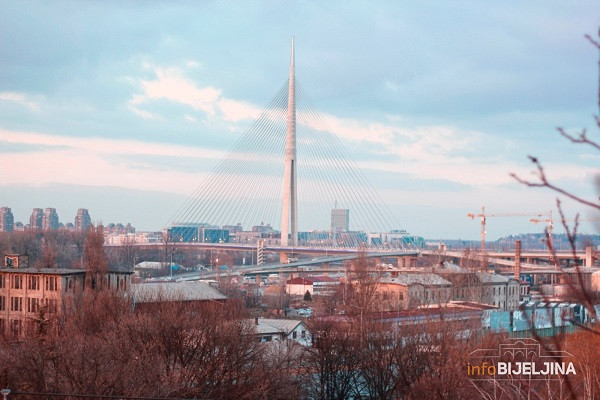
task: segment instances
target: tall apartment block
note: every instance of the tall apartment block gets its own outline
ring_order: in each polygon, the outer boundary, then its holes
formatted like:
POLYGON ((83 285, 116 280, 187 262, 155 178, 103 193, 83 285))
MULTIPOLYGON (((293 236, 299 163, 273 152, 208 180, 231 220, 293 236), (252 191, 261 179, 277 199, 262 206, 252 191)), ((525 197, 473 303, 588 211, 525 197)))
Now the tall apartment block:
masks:
POLYGON ((42 229, 46 230, 53 229, 58 229, 59 227, 59 218, 55 208, 46 208, 44 212, 42 223, 42 229))
POLYGON ((41 230, 43 225, 43 219, 44 213, 43 209, 39 208, 34 208, 30 217, 30 221, 29 226, 30 229, 41 230))
POLYGON ((7 207, 3 207, 1 208, 0 209, 0 231, 4 232, 8 232, 13 231, 14 227, 14 217, 12 213, 11 208, 7 207))
POLYGON ((75 229, 81 231, 86 229, 91 223, 91 218, 87 209, 80 208, 79 210, 78 208, 77 214, 74 221, 75 229))

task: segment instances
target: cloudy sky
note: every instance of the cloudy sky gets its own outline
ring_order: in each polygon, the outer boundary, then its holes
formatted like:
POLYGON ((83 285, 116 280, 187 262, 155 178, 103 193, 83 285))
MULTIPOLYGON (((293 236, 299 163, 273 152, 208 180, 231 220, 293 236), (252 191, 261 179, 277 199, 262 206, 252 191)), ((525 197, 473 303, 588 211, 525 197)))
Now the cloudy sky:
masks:
MULTIPOLYGON (((547 191, 522 187, 509 176, 510 171, 532 178, 528 154, 538 156, 555 182, 590 199, 598 195, 592 180, 600 161, 599 153, 566 142, 555 132, 558 125, 574 132, 588 126, 590 136, 598 139, 592 116, 597 110, 598 53, 582 36, 598 32, 600 13, 595 1, 479 2, 333 2, 212 2, 125 2, 1 1, 0 10, 0 205, 12 207, 16 220, 26 222, 33 207, 56 207, 63 222, 73 221, 77 207, 89 208, 94 221, 132 223, 141 230, 161 229, 188 196, 240 136, 287 79, 290 36, 296 36, 296 76, 311 99, 391 209, 403 229, 430 238, 478 239, 479 225, 465 216, 485 206, 489 212, 539 212, 555 208, 555 195, 547 191)), ((542 231, 522 217, 489 219, 488 234, 491 239, 511 233, 542 231)), ((566 202, 570 216, 580 210, 586 218, 595 217, 582 208, 566 202)), ((595 233, 596 227, 587 223, 584 230, 595 233)))

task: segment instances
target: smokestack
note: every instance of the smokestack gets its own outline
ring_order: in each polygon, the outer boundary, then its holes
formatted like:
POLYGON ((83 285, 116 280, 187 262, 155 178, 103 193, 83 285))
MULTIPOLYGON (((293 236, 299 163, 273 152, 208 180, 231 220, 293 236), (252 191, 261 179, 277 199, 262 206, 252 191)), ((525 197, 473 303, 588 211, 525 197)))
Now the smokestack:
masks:
POLYGON ((521 281, 520 277, 521 263, 521 240, 517 240, 515 244, 515 257, 514 274, 514 278, 520 282, 521 281))

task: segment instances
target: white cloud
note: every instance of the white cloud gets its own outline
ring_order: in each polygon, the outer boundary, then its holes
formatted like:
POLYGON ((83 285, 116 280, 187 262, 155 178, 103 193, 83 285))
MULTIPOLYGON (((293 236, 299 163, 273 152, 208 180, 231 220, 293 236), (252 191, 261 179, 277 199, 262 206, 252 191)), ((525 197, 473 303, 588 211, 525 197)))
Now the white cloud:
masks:
POLYGON ((26 95, 22 93, 10 92, 0 92, 0 101, 8 101, 20 104, 28 107, 33 110, 38 110, 39 108, 38 104, 28 99, 26 95))
POLYGON ((261 113, 261 109, 247 102, 224 98, 221 98, 217 104, 222 114, 225 121, 232 122, 238 122, 244 120, 250 120, 257 119, 261 113))
POLYGON ((211 87, 199 87, 184 77, 181 71, 175 68, 162 68, 158 67, 153 69, 156 75, 156 80, 141 80, 140 85, 143 90, 143 95, 133 95, 130 104, 141 105, 152 100, 165 99, 190 106, 195 109, 203 111, 211 115, 216 114, 215 105, 221 94, 221 90, 211 87))
POLYGON ((71 137, 38 133, 12 131, 0 129, 0 141, 11 143, 49 147, 42 150, 37 149, 27 152, 3 153, 0 159, 0 181, 4 184, 23 184, 42 185, 49 182, 56 182, 99 186, 106 185, 151 190, 160 190, 188 194, 191 181, 193 187, 204 179, 204 173, 185 172, 162 168, 151 164, 141 166, 130 160, 132 156, 141 155, 159 157, 189 157, 204 160, 208 163, 213 163, 224 156, 223 152, 205 148, 126 140, 95 138, 71 137))

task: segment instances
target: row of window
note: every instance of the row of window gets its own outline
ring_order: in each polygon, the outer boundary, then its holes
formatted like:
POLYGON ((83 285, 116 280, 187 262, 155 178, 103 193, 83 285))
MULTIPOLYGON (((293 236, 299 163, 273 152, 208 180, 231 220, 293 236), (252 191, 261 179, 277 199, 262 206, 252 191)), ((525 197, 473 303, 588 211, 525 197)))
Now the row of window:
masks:
POLYGON ((18 290, 24 288, 26 283, 28 290, 42 290, 42 283, 45 283, 45 291, 58 291, 58 277, 54 276, 49 276, 43 277, 44 279, 38 275, 26 275, 26 279, 23 279, 25 275, 17 274, 13 274, 11 275, 0 275, 0 289, 7 287, 8 277, 11 276, 10 283, 10 288, 18 290))
MULTIPOLYGON (((41 307, 45 307, 49 313, 56 313, 58 309, 58 303, 57 299, 49 299, 27 298, 27 313, 37 313, 41 307)), ((10 311, 15 312, 23 312, 23 297, 16 296, 12 296, 10 299, 10 311)), ((7 300, 6 296, 0 296, 0 311, 6 311, 7 307, 7 300)))
MULTIPOLYGON (((517 294, 517 290, 518 290, 516 286, 512 286, 508 288, 509 295, 512 295, 510 296, 517 294)), ((502 287, 502 289, 501 291, 499 287, 497 293, 499 295, 503 294, 506 295, 507 289, 507 287, 502 287)), ((496 288, 494 285, 493 290, 493 294, 495 297, 496 293, 496 288)))
MULTIPOLYGON (((57 276, 50 276, 42 277, 38 275, 25 275, 27 279, 24 279, 24 275, 18 274, 6 275, 2 274, 0 277, 0 289, 7 288, 9 280, 10 282, 10 287, 17 290, 24 289, 26 284, 28 290, 41 290, 44 285, 46 291, 59 291, 59 280, 57 276), (10 275, 13 279, 8 279, 10 275)), ((126 290, 127 286, 126 278, 120 277, 116 277, 115 288, 117 290, 126 290)), ((67 277, 64 290, 73 290, 74 283, 75 279, 67 277)), ((104 277, 103 281, 107 288, 111 288, 111 281, 110 277, 104 277)), ((96 287, 94 278, 92 281, 92 288, 96 287)))

